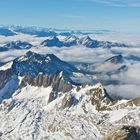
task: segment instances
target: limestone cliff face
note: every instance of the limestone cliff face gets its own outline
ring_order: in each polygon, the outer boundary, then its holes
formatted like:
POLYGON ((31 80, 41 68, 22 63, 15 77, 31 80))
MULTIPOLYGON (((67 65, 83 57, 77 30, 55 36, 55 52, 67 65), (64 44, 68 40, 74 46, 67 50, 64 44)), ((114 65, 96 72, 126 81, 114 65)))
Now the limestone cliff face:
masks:
POLYGON ((72 84, 71 84, 63 79, 63 76, 60 75, 60 72, 59 74, 52 76, 50 76, 46 74, 40 74, 36 77, 35 78, 30 75, 26 75, 22 80, 20 86, 20 88, 24 87, 28 84, 33 86, 42 87, 40 86, 46 87, 51 86, 53 91, 62 92, 66 92, 72 89, 72 84))
POLYGON ((60 106, 60 109, 71 108, 73 106, 77 106, 75 105, 79 104, 85 113, 89 111, 87 111, 88 109, 87 104, 90 104, 93 108, 95 107, 98 112, 101 111, 109 110, 111 109, 111 105, 113 105, 114 101, 112 99, 108 94, 104 88, 103 88, 101 84, 99 87, 90 87, 90 89, 86 89, 87 87, 88 86, 84 87, 84 86, 79 87, 75 87, 74 92, 73 89, 68 92, 65 93, 60 106))
POLYGON ((65 94, 65 95, 62 101, 60 109, 71 108, 69 107, 76 105, 79 101, 75 98, 76 97, 71 94, 65 94))
POLYGON ((99 88, 97 88, 90 91, 90 92, 94 93, 93 94, 92 98, 91 96, 91 101, 92 105, 95 105, 97 110, 100 111, 102 111, 108 109, 109 106, 113 103, 113 99, 109 96, 105 89, 99 88))
POLYGON ((71 83, 70 83, 65 80, 64 81, 63 74, 62 76, 60 72, 59 74, 53 76, 45 74, 40 74, 36 77, 35 78, 30 75, 26 75, 22 80, 20 86, 20 88, 22 88, 28 85, 34 86, 37 87, 43 87, 45 88, 50 86, 52 87, 52 91, 49 96, 48 103, 52 102, 54 100, 58 97, 58 92, 62 92, 64 93, 70 91, 72 88, 73 87, 71 83))
POLYGON ((11 77, 12 70, 9 69, 4 71, 2 71, 4 70, 0 71, 0 89, 2 89, 9 80, 11 77))

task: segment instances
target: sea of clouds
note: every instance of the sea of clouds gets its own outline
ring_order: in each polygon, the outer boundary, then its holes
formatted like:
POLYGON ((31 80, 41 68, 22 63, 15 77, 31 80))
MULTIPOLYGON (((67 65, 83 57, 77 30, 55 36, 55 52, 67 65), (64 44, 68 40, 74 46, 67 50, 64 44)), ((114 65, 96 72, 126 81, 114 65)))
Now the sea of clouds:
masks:
MULTIPOLYGON (((68 47, 56 48, 58 47, 41 47, 39 44, 46 38, 32 37, 34 36, 20 34, 13 37, 0 37, 0 43, 1 45, 9 41, 16 40, 28 41, 29 42, 36 46, 36 47, 32 48, 31 50, 35 52, 44 54, 51 53, 55 54, 57 56, 61 59, 68 62, 72 62, 87 63, 91 65, 88 67, 91 72, 94 71, 101 72, 100 79, 107 80, 115 80, 119 82, 117 84, 109 83, 108 85, 104 85, 110 95, 116 96, 122 98, 128 99, 133 98, 140 97, 140 61, 137 59, 127 59, 131 56, 135 56, 136 58, 140 58, 140 39, 139 40, 138 38, 138 34, 133 36, 132 37, 133 34, 130 35, 126 34, 126 36, 123 34, 118 36, 118 32, 116 35, 116 38, 114 32, 113 35, 109 34, 93 35, 96 39, 101 40, 106 40, 110 41, 121 42, 133 45, 135 46, 128 48, 123 48, 117 47, 109 49, 107 48, 95 48, 93 49, 80 46, 68 47), (116 55, 118 55, 120 54, 122 55, 124 59, 123 64, 108 64, 104 65, 104 61, 109 58, 116 55), (109 75, 106 72, 115 70, 121 66, 119 65, 126 65, 128 69, 119 73, 115 74, 116 73, 109 75)), ((17 57, 25 54, 28 50, 12 50, 5 52, 0 52, 0 58, 1 62, 6 62, 12 60, 17 57)))

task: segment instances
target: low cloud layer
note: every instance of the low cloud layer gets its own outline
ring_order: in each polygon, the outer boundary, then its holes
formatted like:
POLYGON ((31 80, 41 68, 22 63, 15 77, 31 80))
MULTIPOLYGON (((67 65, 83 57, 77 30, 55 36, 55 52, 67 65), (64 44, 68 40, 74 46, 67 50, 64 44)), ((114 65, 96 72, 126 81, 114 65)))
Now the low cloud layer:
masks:
MULTIPOLYGON (((107 90, 109 94, 123 98, 128 99, 133 98, 140 97, 140 60, 134 59, 126 59, 131 56, 136 56, 133 58, 139 58, 140 56, 140 47, 126 48, 121 48, 117 47, 109 49, 105 48, 97 48, 93 49, 80 46, 78 47, 65 47, 61 48, 53 47, 45 47, 37 46, 31 49, 31 50, 38 53, 45 54, 50 53, 54 54, 63 60, 69 62, 71 62, 90 63, 90 65, 87 69, 94 72, 101 72, 101 75, 95 75, 91 75, 91 77, 99 77, 100 80, 117 81, 119 82, 116 84, 110 83, 106 85, 104 85, 107 90), (119 54, 121 54, 124 58, 123 64, 110 64, 104 65, 104 61, 109 58, 119 54), (126 65, 128 69, 119 73, 115 73, 108 75, 108 72, 113 71, 117 69, 123 65, 126 65)), ((0 55, 0 60, 4 62, 11 60, 26 53, 29 50, 22 50, 24 51, 18 50, 12 50, 14 51, 1 52, 0 55)), ((43 39, 36 38, 30 37, 26 38, 25 35, 23 39, 24 41, 35 42, 39 44, 43 39)), ((4 39, 0 41, 3 43, 4 39)), ((13 39, 12 37, 11 40, 13 39)))
POLYGON ((110 95, 115 96, 117 95, 118 96, 124 99, 133 99, 139 97, 140 97, 140 85, 128 84, 124 84, 122 85, 109 85, 105 87, 110 95))
POLYGON ((94 39, 106 41, 118 42, 123 43, 130 45, 132 45, 136 47, 140 47, 140 33, 126 33, 112 32, 108 32, 110 33, 96 34, 92 35, 91 37, 95 38, 94 39))

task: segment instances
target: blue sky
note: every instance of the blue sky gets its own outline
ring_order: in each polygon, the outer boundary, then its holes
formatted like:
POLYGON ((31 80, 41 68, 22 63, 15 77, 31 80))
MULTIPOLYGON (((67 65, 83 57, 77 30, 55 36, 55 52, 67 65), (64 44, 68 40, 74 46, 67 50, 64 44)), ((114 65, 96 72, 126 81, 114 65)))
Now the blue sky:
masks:
POLYGON ((68 29, 83 29, 87 30, 94 29, 106 29, 119 31, 130 32, 140 32, 140 0, 1 0, 0 3, 0 24, 6 24, 23 25, 30 26, 34 25, 37 26, 68 29))

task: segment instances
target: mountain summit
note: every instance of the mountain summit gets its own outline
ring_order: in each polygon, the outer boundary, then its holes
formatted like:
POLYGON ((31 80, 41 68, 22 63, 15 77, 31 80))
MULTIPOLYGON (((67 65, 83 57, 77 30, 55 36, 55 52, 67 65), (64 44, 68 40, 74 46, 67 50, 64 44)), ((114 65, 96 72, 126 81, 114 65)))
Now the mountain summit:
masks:
POLYGON ((63 61, 62 61, 57 57, 53 54, 49 54, 43 55, 39 54, 29 51, 23 56, 18 58, 13 61, 13 66, 14 70, 18 75, 31 74, 33 76, 35 76, 39 74, 40 73, 51 75, 55 75, 55 74, 60 72, 62 71, 69 74, 77 70, 76 69, 74 66, 73 66, 63 61))

